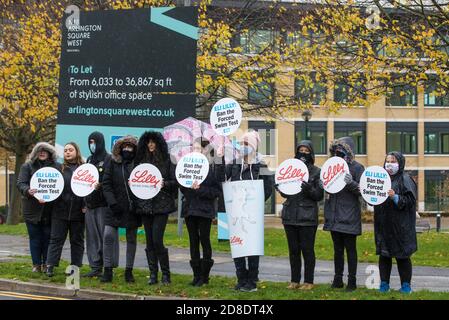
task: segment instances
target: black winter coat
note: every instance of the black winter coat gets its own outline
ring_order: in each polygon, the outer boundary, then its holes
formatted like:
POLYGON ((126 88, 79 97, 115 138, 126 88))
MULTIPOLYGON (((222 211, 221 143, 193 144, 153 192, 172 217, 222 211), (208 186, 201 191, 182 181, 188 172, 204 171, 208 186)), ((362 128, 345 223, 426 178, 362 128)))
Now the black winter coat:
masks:
POLYGON ((200 188, 196 190, 189 188, 181 187, 181 190, 184 196, 182 206, 182 217, 197 216, 212 219, 216 217, 218 202, 217 204, 218 199, 222 193, 221 183, 216 179, 215 172, 213 168, 214 165, 211 165, 206 179, 200 184, 200 188))
POLYGON ((376 249, 376 254, 387 257, 404 258, 409 258, 413 253, 417 251, 416 222, 416 199, 417 193, 416 184, 404 170, 405 166, 405 158, 400 152, 392 152, 391 154, 395 156, 399 163, 399 170, 397 174, 391 177, 392 181, 392 188, 399 197, 398 205, 390 197, 382 204, 374 207, 374 225, 376 249))
POLYGON ((30 182, 32 177, 35 172, 44 167, 52 167, 58 170, 61 170, 61 164, 52 160, 44 164, 37 160, 25 162, 21 167, 17 181, 17 188, 21 194, 23 215, 25 222, 35 224, 41 223, 50 224, 51 220, 51 215, 54 205, 54 201, 41 204, 35 197, 28 194, 28 190, 30 189, 30 182))
POLYGON ((308 183, 313 187, 310 190, 302 189, 301 192, 295 195, 287 195, 280 192, 282 197, 286 198, 286 200, 283 204, 282 214, 282 223, 285 225, 310 226, 318 226, 318 202, 322 200, 324 196, 324 192, 319 183, 320 179, 320 169, 314 165, 314 161, 315 157, 312 145, 309 141, 302 141, 298 147, 303 146, 307 146, 311 152, 313 162, 309 164, 308 163, 309 177, 308 183))
POLYGON ((55 201, 52 213, 52 219, 57 219, 71 221, 84 221, 85 215, 82 211, 84 204, 83 198, 76 196, 73 192, 71 188, 71 180, 73 173, 78 167, 78 165, 69 165, 65 167, 64 171, 61 170, 64 180, 64 189, 62 194, 55 201))
MULTIPOLYGON (((332 231, 355 235, 359 235, 362 233, 361 220, 361 205, 359 185, 360 179, 364 169, 363 165, 354 160, 352 160, 348 165, 353 181, 345 186, 343 190, 335 194, 327 194, 324 209, 325 222, 323 228, 326 231, 332 231)), ((343 145, 350 155, 352 153, 353 147, 353 143, 345 141, 345 138, 340 138, 338 144, 343 145)))

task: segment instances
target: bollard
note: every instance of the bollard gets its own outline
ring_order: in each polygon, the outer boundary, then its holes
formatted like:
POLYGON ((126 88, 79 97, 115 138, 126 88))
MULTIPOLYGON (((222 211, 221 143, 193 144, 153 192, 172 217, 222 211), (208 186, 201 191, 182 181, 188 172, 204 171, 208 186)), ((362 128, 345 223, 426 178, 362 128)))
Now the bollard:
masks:
POLYGON ((440 232, 441 228, 441 214, 439 211, 436 216, 436 231, 439 232, 440 232))

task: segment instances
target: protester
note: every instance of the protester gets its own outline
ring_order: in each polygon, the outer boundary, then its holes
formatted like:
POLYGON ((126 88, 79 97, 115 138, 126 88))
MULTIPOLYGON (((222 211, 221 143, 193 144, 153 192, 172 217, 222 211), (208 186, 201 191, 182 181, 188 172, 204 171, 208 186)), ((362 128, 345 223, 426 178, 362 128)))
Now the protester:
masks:
POLYGON ((23 216, 28 230, 30 250, 33 264, 32 272, 47 272, 46 267, 47 253, 50 240, 51 226, 51 214, 54 203, 39 201, 33 196, 38 190, 30 188, 30 181, 35 172, 44 167, 51 167, 60 170, 62 165, 56 161, 57 157, 55 148, 51 145, 45 142, 41 142, 36 144, 29 156, 29 160, 21 166, 17 182, 17 187, 22 196, 22 202, 23 216))
POLYGON ((287 199, 283 204, 282 215, 282 221, 286 234, 288 243, 291 272, 291 282, 288 289, 298 289, 309 290, 313 288, 315 263, 316 261, 314 248, 316 233, 318 225, 318 202, 322 200, 324 195, 322 187, 320 185, 320 169, 314 165, 315 157, 312 142, 308 140, 302 140, 297 148, 295 158, 304 162, 308 168, 309 174, 308 182, 303 182, 301 188, 301 192, 295 195, 287 195, 280 192, 281 196, 287 199), (301 274, 301 254, 304 260, 304 284, 300 286, 301 274))
POLYGON ((379 265, 381 282, 379 291, 384 292, 388 292, 390 288, 390 278, 392 267, 392 258, 396 258, 401 283, 401 287, 400 291, 404 293, 411 293, 412 263, 410 258, 413 253, 417 251, 416 224, 416 210, 417 188, 415 182, 408 174, 404 172, 405 164, 405 157, 399 152, 390 152, 386 157, 384 166, 391 178, 391 188, 388 192, 389 196, 385 202, 380 205, 374 207, 374 228, 375 234, 376 254, 379 255, 379 265))
POLYGON ((95 190, 85 198, 85 202, 87 209, 85 218, 86 224, 86 243, 87 255, 91 271, 84 276, 88 277, 94 277, 101 276, 103 272, 103 250, 104 222, 105 212, 109 209, 106 201, 103 195, 103 190, 102 185, 105 168, 109 166, 111 159, 111 155, 107 153, 105 146, 105 142, 103 134, 99 132, 92 132, 88 138, 88 145, 91 153, 86 162, 92 164, 97 168, 99 175, 99 181, 95 186, 95 190))
POLYGON ((182 216, 185 220, 189 234, 190 248, 190 254, 191 258, 190 263, 194 276, 191 285, 199 287, 209 283, 209 275, 214 262, 212 258, 212 249, 210 239, 210 233, 212 220, 216 218, 217 210, 216 204, 221 193, 221 186, 215 175, 214 153, 207 139, 199 139, 194 142, 193 147, 194 152, 202 153, 209 159, 210 168, 206 179, 200 184, 196 182, 190 188, 182 187, 181 189, 183 196, 182 216), (200 251, 200 243, 203 250, 203 258, 201 258, 200 251))
POLYGON ((133 195, 129 187, 128 181, 130 174, 134 167, 134 159, 136 154, 137 144, 137 139, 132 136, 125 136, 116 141, 112 151, 112 159, 109 166, 105 170, 103 181, 103 193, 110 210, 105 211, 104 221, 105 225, 104 234, 103 252, 104 272, 100 282, 112 282, 113 278, 113 268, 117 268, 119 261, 119 228, 126 228, 126 258, 125 281, 129 283, 135 281, 132 271, 133 269, 137 245, 137 231, 141 223, 140 217, 136 215, 133 200, 133 195))
MULTIPOLYGON (((262 179, 264 183, 264 193, 265 201, 271 196, 273 185, 273 175, 268 169, 266 164, 262 161, 261 156, 257 151, 260 143, 260 135, 255 131, 249 131, 242 136, 240 140, 241 150, 241 156, 240 163, 234 163, 226 166, 226 177, 232 181, 247 180, 255 180, 262 179)), ((259 270, 259 256, 237 257, 234 260, 238 282, 234 289, 248 292, 257 291, 257 285, 259 270)))
POLYGON ((81 267, 84 253, 85 210, 83 200, 83 198, 76 196, 71 189, 71 180, 73 173, 83 162, 80 150, 77 144, 73 142, 69 142, 64 147, 64 161, 61 170, 64 180, 64 188, 62 193, 55 202, 52 213, 51 237, 47 257, 47 276, 52 277, 54 274, 54 267, 59 265, 64 243, 69 232, 71 257, 71 265, 81 267))
POLYGON ((348 282, 346 288, 347 291, 354 291, 357 287, 356 281, 357 265, 357 248, 356 244, 357 236, 361 234, 361 206, 359 184, 364 168, 361 164, 354 160, 354 143, 352 138, 348 137, 343 137, 333 142, 330 147, 330 152, 331 156, 337 156, 343 158, 347 163, 349 168, 350 174, 346 174, 344 180, 346 184, 345 188, 336 194, 327 194, 324 209, 325 221, 323 230, 327 231, 331 231, 334 249, 334 261, 335 273, 331 288, 343 288, 344 252, 346 250, 348 265, 348 282))
POLYGON ((171 283, 170 275, 169 256, 168 250, 164 245, 163 240, 169 214, 176 211, 175 197, 177 196, 177 182, 175 176, 175 168, 170 159, 167 144, 160 132, 146 131, 140 138, 138 144, 135 165, 146 163, 152 164, 158 168, 162 176, 162 187, 159 193, 153 198, 148 200, 136 199, 136 210, 137 214, 141 215, 146 235, 146 253, 150 274, 150 278, 148 284, 151 285, 158 283, 158 261, 162 272, 161 282, 165 285, 171 283))

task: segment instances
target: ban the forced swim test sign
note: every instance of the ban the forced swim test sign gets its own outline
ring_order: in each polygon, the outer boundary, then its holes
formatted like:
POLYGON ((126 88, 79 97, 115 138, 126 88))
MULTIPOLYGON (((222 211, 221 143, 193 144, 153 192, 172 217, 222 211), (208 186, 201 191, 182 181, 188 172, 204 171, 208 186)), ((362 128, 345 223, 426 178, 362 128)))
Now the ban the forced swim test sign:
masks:
POLYGON ((190 188, 196 181, 199 185, 206 179, 209 171, 209 163, 207 159, 203 154, 196 152, 192 152, 182 157, 178 162, 176 168, 176 178, 179 184, 186 188, 190 188))
POLYGON ((383 203, 388 197, 388 192, 391 188, 391 179, 387 171, 383 168, 379 166, 371 166, 366 168, 361 177, 360 182, 360 189, 363 197, 365 201, 371 205, 379 205, 383 203))
POLYGON ((227 136, 232 134, 237 131, 240 125, 242 118, 242 111, 240 106, 238 102, 233 99, 229 98, 224 98, 220 100, 212 107, 210 115, 210 122, 212 127, 219 135, 223 136, 227 136))
POLYGON ((62 194, 64 187, 64 180, 61 172, 54 168, 50 167, 44 167, 35 172, 32 177, 30 183, 30 189, 36 189, 37 191, 34 195, 35 198, 41 201, 50 202, 55 200, 62 194))

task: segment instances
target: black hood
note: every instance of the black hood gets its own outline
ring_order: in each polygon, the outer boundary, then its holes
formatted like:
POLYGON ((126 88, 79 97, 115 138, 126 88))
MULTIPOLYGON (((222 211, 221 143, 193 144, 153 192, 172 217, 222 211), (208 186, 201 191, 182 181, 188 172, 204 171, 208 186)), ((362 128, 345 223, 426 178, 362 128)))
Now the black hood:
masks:
POLYGON ((308 140, 301 140, 296 149, 296 152, 299 152, 299 148, 303 146, 307 147, 310 151, 310 152, 312 159, 312 163, 310 164, 314 165, 315 161, 315 155, 312 141, 308 140))
POLYGON ((95 153, 91 152, 92 156, 92 160, 91 162, 95 164, 96 163, 103 161, 105 157, 107 154, 105 147, 105 142, 104 135, 100 132, 95 131, 90 134, 88 138, 88 145, 90 145, 90 141, 91 139, 95 141, 96 147, 95 153))
POLYGON ((337 148, 339 147, 343 148, 346 152, 348 156, 348 158, 352 161, 354 158, 354 151, 355 145, 353 139, 350 137, 343 137, 333 141, 329 149, 331 156, 335 156, 337 148))
POLYGON ((148 144, 150 140, 155 141, 157 150, 158 150, 161 158, 160 159, 165 162, 169 158, 168 151, 168 147, 166 142, 164 138, 160 132, 154 131, 145 131, 139 139, 137 147, 137 152, 135 162, 137 164, 141 163, 147 158, 148 148, 148 144))

